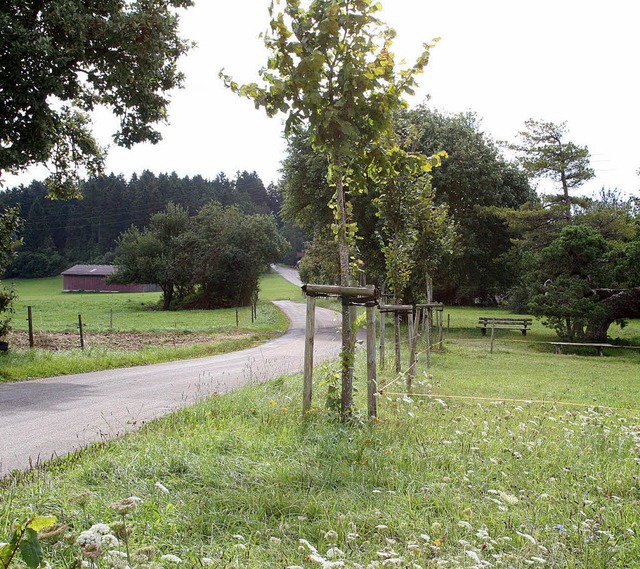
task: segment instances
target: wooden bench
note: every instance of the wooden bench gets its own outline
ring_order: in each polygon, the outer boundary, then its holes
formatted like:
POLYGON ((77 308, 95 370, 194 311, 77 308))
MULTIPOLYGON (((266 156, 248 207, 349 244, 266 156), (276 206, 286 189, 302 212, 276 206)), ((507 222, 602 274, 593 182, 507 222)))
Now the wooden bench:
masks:
POLYGON ((487 329, 502 329, 517 330, 521 331, 522 335, 526 336, 527 330, 531 328, 532 323, 532 319, 524 318, 507 318, 479 317, 479 326, 482 336, 486 336, 487 329))
POLYGON ((581 347, 592 347, 596 349, 599 356, 602 357, 604 356, 604 348, 611 348, 618 347, 611 344, 605 343, 587 343, 565 342, 546 342, 549 344, 554 346, 556 354, 562 354, 562 347, 570 346, 581 347))

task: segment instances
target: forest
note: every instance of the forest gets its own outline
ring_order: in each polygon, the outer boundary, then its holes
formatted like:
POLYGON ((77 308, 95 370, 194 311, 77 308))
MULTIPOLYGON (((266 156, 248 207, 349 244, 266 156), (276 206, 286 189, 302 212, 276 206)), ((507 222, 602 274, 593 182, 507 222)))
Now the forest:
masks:
POLYGON ((280 199, 274 186, 266 187, 256 173, 241 172, 232 180, 221 173, 213 181, 199 177, 180 177, 175 173, 159 175, 146 171, 127 179, 114 175, 98 176, 82 183, 82 197, 69 200, 49 199, 46 184, 37 181, 0 193, 0 210, 18 206, 24 224, 21 232, 22 242, 17 251, 17 255, 6 271, 5 278, 33 278, 56 275, 69 266, 78 263, 110 264, 114 259, 117 238, 132 226, 141 229, 149 224, 152 215, 165 209, 170 202, 182 207, 191 215, 195 215, 207 202, 215 201, 224 206, 236 205, 245 215, 259 214, 278 215, 280 199))

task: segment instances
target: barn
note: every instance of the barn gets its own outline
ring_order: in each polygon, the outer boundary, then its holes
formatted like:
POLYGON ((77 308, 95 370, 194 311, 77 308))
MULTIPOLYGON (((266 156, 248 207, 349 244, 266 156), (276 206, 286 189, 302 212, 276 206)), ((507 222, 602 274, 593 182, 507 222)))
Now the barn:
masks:
POLYGON ((157 292, 161 290, 157 285, 149 284, 106 284, 105 279, 115 271, 115 266, 111 265, 75 265, 62 273, 63 279, 63 292, 77 292, 81 291, 96 292, 157 292))

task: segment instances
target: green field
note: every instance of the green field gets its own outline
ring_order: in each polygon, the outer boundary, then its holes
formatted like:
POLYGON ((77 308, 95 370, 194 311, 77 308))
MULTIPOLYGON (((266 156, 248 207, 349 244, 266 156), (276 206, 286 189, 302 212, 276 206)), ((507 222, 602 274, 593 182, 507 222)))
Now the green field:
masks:
MULTIPOLYGON (((18 330, 27 331, 27 307, 32 306, 34 328, 36 332, 77 331, 78 315, 82 314, 83 324, 88 334, 92 332, 123 331, 208 331, 232 328, 236 326, 234 309, 215 310, 163 311, 159 309, 160 293, 66 293, 62 292, 62 277, 55 277, 47 279, 14 280, 18 298, 15 307, 16 312, 12 326, 18 330)), ((275 274, 264 275, 261 284, 260 300, 266 305, 275 298, 300 298, 300 290, 275 274)), ((249 307, 240 310, 240 325, 256 330, 269 330, 273 323, 263 319, 252 325, 249 307)))
POLYGON ((8 353, 0 354, 0 382, 147 364, 212 355, 246 348, 269 339, 283 332, 288 326, 288 320, 270 301, 276 299, 301 299, 301 291, 276 274, 267 274, 262 279, 256 320, 252 322, 250 308, 241 308, 238 313, 239 324, 236 325, 236 309, 177 311, 162 311, 158 309, 159 293, 63 293, 61 278, 15 281, 15 287, 18 294, 13 321, 14 334, 9 340, 20 338, 23 345, 28 346, 27 306, 32 306, 34 332, 37 348, 41 337, 53 334, 65 334, 68 342, 71 336, 73 348, 56 349, 10 349, 8 353), (122 333, 167 335, 177 341, 163 343, 159 341, 136 351, 122 348, 122 333), (82 315, 85 341, 85 350, 80 349, 78 315, 82 315), (206 335, 206 339, 185 345, 183 336, 190 334, 206 335), (97 344, 98 334, 103 343, 97 344))

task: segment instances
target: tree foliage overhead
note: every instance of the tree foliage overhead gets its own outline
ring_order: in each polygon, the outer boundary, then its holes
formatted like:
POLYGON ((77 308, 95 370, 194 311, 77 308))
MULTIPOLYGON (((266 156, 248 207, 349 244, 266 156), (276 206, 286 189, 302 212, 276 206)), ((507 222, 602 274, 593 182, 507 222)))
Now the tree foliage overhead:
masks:
MULTIPOLYGON (((448 114, 421 105, 397 114, 394 120, 396 139, 403 142, 409 150, 431 156, 446 149, 448 157, 428 174, 430 184, 409 184, 407 179, 400 176, 393 177, 391 187, 370 180, 367 195, 352 197, 354 215, 359 225, 358 253, 365 262, 368 278, 379 284, 385 279, 385 261, 380 254, 380 235, 391 235, 388 230, 394 223, 400 231, 406 214, 410 216, 419 213, 414 200, 429 200, 429 213, 421 216, 424 230, 412 254, 418 262, 409 286, 418 297, 424 290, 425 273, 432 272, 437 299, 450 303, 473 302, 477 297, 489 301, 514 286, 517 274, 510 267, 504 257, 511 247, 509 228, 499 210, 503 208, 516 208, 536 198, 523 171, 515 164, 504 159, 496 144, 482 131, 479 119, 472 113, 448 114), (444 207, 453 218, 456 226, 457 241, 454 246, 451 233, 440 214, 444 207), (382 228, 383 223, 391 224, 387 229, 382 228)), ((321 234, 333 218, 323 205, 332 197, 326 179, 326 160, 311 147, 307 136, 290 137, 282 172, 283 214, 286 219, 294 220, 310 235, 321 234)))
POLYGON ((83 165, 92 174, 100 169, 103 154, 91 134, 87 112, 99 106, 109 108, 121 123, 114 137, 115 143, 128 147, 143 141, 157 142, 161 137, 155 125, 167 119, 168 91, 181 85, 182 77, 177 68, 177 61, 190 45, 179 37, 176 9, 191 6, 192 0, 17 0, 4 3, 0 13, 0 74, 2 81, 0 92, 0 172, 20 170, 37 163, 47 163, 54 172, 50 180, 53 195, 66 198, 77 191, 77 165, 83 165))

